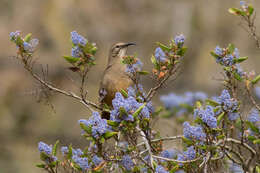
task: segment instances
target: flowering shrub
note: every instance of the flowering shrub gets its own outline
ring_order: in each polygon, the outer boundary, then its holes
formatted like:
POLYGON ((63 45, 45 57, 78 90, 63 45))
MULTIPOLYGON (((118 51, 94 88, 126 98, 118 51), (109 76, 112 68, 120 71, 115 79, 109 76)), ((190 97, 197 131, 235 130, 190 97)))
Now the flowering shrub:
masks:
MULTIPOLYGON (((161 97, 164 108, 155 109, 151 100, 158 90, 177 75, 180 64, 187 49, 185 45, 185 38, 182 34, 175 36, 168 45, 158 43, 151 60, 153 67, 151 75, 156 84, 146 93, 139 81, 141 76, 150 73, 142 70, 143 63, 134 55, 125 56, 122 60, 122 65, 126 66, 126 72, 132 80, 134 84, 127 89, 116 93, 112 103, 112 108, 102 107, 87 99, 87 93, 84 82, 88 72, 95 63, 95 55, 97 48, 95 44, 90 42, 84 37, 75 31, 71 32, 71 39, 72 43, 71 56, 64 56, 65 60, 71 65, 72 72, 79 74, 82 80, 79 95, 56 87, 38 75, 33 70, 33 55, 39 40, 31 38, 31 33, 22 38, 21 31, 10 32, 10 39, 17 47, 17 58, 22 61, 26 70, 44 87, 54 92, 73 98, 85 106, 93 113, 89 119, 82 119, 78 121, 82 131, 81 135, 90 143, 84 150, 74 149, 72 145, 60 147, 61 157, 57 157, 59 140, 52 146, 39 141, 38 148, 42 162, 36 165, 49 173, 66 172, 147 172, 163 173, 200 172, 227 172, 260 172, 260 152, 259 148, 260 140, 260 108, 251 91, 255 90, 256 96, 260 97, 259 87, 255 87, 260 78, 252 73, 243 71, 239 64, 249 59, 246 57, 241 57, 238 50, 232 43, 225 48, 217 47, 210 52, 224 72, 225 76, 223 80, 224 88, 219 96, 210 98, 204 92, 188 92, 183 95, 172 93, 161 97), (183 135, 167 137, 160 137, 159 132, 152 129, 151 124, 154 117, 162 116, 166 111, 168 115, 176 114, 180 117, 186 115, 186 119, 183 120, 183 135), (180 150, 175 148, 164 150, 163 141, 181 140, 184 148, 180 150), (241 97, 241 92, 237 91, 238 85, 244 86, 249 102, 241 97), (102 111, 110 112, 110 120, 102 119, 100 115, 102 111), (244 108, 245 103, 253 108, 249 112, 244 108)), ((229 12, 246 18, 251 22, 251 17, 254 11, 253 7, 241 0, 241 8, 230 8, 229 12)))

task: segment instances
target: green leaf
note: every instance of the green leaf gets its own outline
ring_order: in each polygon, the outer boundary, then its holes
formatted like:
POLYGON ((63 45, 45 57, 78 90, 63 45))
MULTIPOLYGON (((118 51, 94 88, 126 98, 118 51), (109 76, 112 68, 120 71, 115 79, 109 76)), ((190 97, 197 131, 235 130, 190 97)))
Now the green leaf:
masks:
POLYGON ((107 124, 111 126, 116 127, 120 124, 119 123, 111 120, 107 120, 107 124))
POLYGON ((214 107, 218 106, 219 104, 219 103, 211 99, 206 99, 206 103, 214 107))
POLYGON ((178 52, 177 54, 181 56, 185 56, 184 55, 186 52, 188 48, 186 47, 182 47, 178 52))
POLYGON ((225 135, 223 133, 222 135, 218 135, 217 138, 218 139, 224 139, 225 135))
POLYGON ((221 57, 217 55, 214 51, 211 51, 210 53, 213 57, 217 59, 220 58, 221 58, 221 57))
POLYGON ((228 9, 229 13, 230 13, 234 15, 240 16, 238 15, 246 16, 246 13, 241 10, 237 8, 230 8, 228 9))
POLYGON ((138 71, 137 73, 141 75, 146 75, 150 73, 147 71, 138 71))
POLYGON ((128 98, 128 94, 124 89, 120 89, 122 90, 120 91, 122 95, 126 98, 128 98))
POLYGON ((260 139, 257 139, 252 142, 255 144, 260 144, 260 139))
POLYGON ((104 138, 107 139, 111 138, 113 136, 118 134, 118 132, 107 132, 104 134, 104 138))
POLYGON ((249 138, 247 139, 253 142, 253 141, 257 139, 253 136, 250 135, 246 138, 249 138))
POLYGON ((236 72, 233 72, 234 78, 238 80, 238 81, 242 81, 243 80, 240 75, 236 72))
POLYGON ((155 66, 157 64, 156 57, 155 59, 154 55, 152 55, 151 60, 151 61, 155 66))
POLYGON ((103 137, 101 137, 99 141, 101 141, 99 142, 103 144, 105 142, 105 138, 103 137))
POLYGON ((69 56, 63 56, 64 59, 68 62, 73 64, 74 63, 75 63, 80 60, 80 58, 69 56))
POLYGON ((171 51, 171 49, 165 45, 159 42, 155 43, 164 51, 168 51, 167 52, 171 51))
POLYGON ((18 36, 16 40, 16 44, 19 46, 22 46, 24 41, 22 40, 20 36, 18 36))
POLYGON ((247 9, 249 14, 250 17, 253 13, 254 11, 254 8, 250 5, 249 4, 247 9))
POLYGON ((86 133, 91 134, 92 132, 92 128, 89 126, 84 125, 86 124, 80 123, 80 126, 86 133))
POLYGON ((182 137, 183 142, 187 144, 188 145, 192 145, 193 143, 191 140, 184 137, 182 137))
POLYGON ((137 109, 133 114, 134 119, 135 118, 139 115, 142 110, 146 105, 148 103, 145 103, 137 109))
POLYGON ((259 173, 260 173, 260 166, 256 166, 256 172, 259 173))
POLYGON ((41 168, 45 168, 47 166, 44 164, 36 164, 36 167, 41 168))
POLYGON ((225 114, 225 112, 223 112, 218 116, 217 121, 218 126, 219 125, 225 114))
POLYGON ((57 152, 57 147, 59 143, 59 140, 57 140, 53 147, 52 151, 52 155, 55 156, 56 156, 57 152))
POLYGON ((73 148, 72 150, 72 145, 70 144, 68 148, 68 154, 67 155, 68 159, 71 159, 73 154, 72 152, 73 148))
POLYGON ((251 82, 252 84, 256 84, 260 79, 260 75, 256 76, 251 82))
POLYGON ((252 122, 246 121, 246 124, 250 127, 253 132, 259 133, 259 131, 258 127, 255 126, 252 122))
POLYGON ((41 152, 40 154, 40 158, 42 161, 46 161, 49 157, 45 152, 41 152))
POLYGON ((24 41, 28 43, 30 42, 32 34, 31 33, 27 34, 24 38, 24 41))
POLYGON ((232 54, 234 52, 235 46, 233 44, 229 44, 227 48, 229 54, 232 54))
POLYGON ((240 57, 235 59, 234 60, 235 63, 240 63, 248 59, 248 57, 240 57))

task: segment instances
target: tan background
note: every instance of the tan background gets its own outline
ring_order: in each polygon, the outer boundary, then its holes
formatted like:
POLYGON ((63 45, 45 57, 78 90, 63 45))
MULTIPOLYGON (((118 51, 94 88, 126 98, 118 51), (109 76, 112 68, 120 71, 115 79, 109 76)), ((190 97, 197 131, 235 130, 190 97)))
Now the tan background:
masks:
MULTIPOLYGON (((91 41, 96 42, 99 48, 97 55, 97 64, 90 73, 87 83, 87 87, 89 91, 89 98, 96 101, 99 81, 107 60, 108 50, 111 44, 120 41, 130 41, 135 42, 139 45, 130 49, 130 53, 137 52, 144 63, 144 69, 151 68, 150 58, 155 46, 156 41, 167 43, 174 35, 182 33, 186 36, 186 43, 189 48, 184 61, 183 71, 176 82, 168 84, 168 88, 161 89, 160 94, 165 94, 171 91, 182 93, 188 90, 194 91, 201 90, 213 95, 218 94, 221 89, 221 84, 212 78, 220 77, 220 68, 209 54, 210 50, 214 49, 216 45, 225 46, 231 42, 238 47, 242 56, 249 56, 248 63, 242 65, 244 69, 254 69, 259 73, 259 56, 260 50, 256 48, 254 41, 248 38, 248 34, 238 25, 240 22, 239 18, 228 14, 227 9, 233 6, 239 6, 239 0, 127 0, 4 0, 0 0, 0 111, 0 173, 12 172, 21 173, 30 173, 41 172, 34 166, 39 160, 37 145, 39 139, 48 143, 54 143, 58 138, 63 145, 72 143, 77 147, 82 147, 88 143, 80 137, 80 129, 77 123, 77 119, 89 117, 89 112, 81 105, 76 103, 72 100, 58 95, 51 97, 51 101, 55 108, 56 114, 44 102, 38 103, 39 97, 31 94, 36 92, 37 85, 16 60, 12 57, 16 52, 15 47, 9 40, 9 32, 19 30, 25 33, 32 32, 33 36, 40 39, 40 44, 35 55, 39 64, 49 64, 49 79, 59 86, 76 91, 79 82, 77 77, 65 68, 69 66, 60 56, 70 54, 70 32, 75 29, 91 41)), ((172 119, 157 121, 156 128, 164 135, 176 134, 176 128, 172 119)), ((149 78, 143 78, 144 88, 149 88, 152 84, 149 78)), ((258 12, 260 11, 260 1, 252 1, 258 12)), ((158 94, 154 100, 155 105, 160 105, 158 94)), ((260 16, 257 16, 256 25, 260 25, 260 16)))

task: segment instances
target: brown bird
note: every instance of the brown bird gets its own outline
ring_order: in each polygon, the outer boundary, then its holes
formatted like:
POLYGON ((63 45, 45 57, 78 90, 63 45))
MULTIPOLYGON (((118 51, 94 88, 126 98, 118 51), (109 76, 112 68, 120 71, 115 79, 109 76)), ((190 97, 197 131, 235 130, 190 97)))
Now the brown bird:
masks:
MULTIPOLYGON (((104 71, 102 79, 100 84, 99 95, 99 100, 102 106, 105 104, 111 107, 112 105, 112 100, 114 99, 115 95, 116 92, 120 92, 122 89, 126 90, 129 86, 133 84, 133 82, 130 77, 129 77, 125 71, 126 69, 126 65, 121 63, 124 56, 126 56, 128 46, 135 45, 134 43, 117 43, 112 46, 109 53, 108 61, 106 69, 104 71)), ((110 119, 110 113, 108 112, 102 112, 102 118, 109 119, 110 119)))

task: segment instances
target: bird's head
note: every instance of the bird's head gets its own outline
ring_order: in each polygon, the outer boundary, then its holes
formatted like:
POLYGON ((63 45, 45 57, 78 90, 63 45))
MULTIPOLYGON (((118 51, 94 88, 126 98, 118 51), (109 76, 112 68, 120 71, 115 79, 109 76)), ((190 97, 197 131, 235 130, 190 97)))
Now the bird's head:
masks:
POLYGON ((111 62, 115 60, 115 59, 119 59, 119 61, 122 57, 126 56, 127 51, 128 47, 132 45, 137 45, 134 43, 117 43, 113 45, 112 46, 110 50, 109 62, 111 62))

